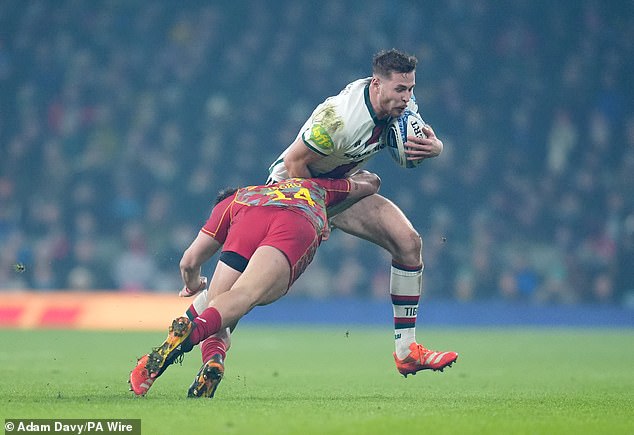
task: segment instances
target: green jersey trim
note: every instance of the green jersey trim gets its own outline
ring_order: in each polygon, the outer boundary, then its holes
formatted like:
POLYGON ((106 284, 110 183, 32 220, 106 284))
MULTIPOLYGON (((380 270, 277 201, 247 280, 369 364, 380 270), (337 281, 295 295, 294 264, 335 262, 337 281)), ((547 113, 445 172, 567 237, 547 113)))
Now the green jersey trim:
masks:
POLYGON ((315 147, 310 144, 309 142, 302 138, 303 141, 306 146, 312 151, 322 156, 328 156, 328 154, 327 154, 315 147))

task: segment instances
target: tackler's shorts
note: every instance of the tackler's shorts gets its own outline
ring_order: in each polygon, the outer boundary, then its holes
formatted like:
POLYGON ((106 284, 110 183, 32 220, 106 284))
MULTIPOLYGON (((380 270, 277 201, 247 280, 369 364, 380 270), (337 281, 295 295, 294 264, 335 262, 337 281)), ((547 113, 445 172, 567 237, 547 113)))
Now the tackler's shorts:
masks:
POLYGON ((291 268, 289 287, 303 272, 312 260, 319 244, 319 240, 314 227, 310 221, 300 214, 285 208, 269 206, 265 207, 245 207, 234 216, 228 233, 222 249, 222 253, 234 252, 248 261, 259 246, 272 246, 281 251, 286 257, 291 268))

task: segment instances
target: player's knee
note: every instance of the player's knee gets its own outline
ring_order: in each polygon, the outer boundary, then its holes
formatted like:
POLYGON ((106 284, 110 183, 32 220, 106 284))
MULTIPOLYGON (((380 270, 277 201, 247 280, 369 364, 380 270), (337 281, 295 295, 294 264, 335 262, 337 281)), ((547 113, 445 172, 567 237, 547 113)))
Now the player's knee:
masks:
POLYGON ((393 255, 394 259, 398 262, 410 265, 417 265, 422 263, 422 238, 415 230, 411 229, 401 236, 397 241, 397 247, 393 255))

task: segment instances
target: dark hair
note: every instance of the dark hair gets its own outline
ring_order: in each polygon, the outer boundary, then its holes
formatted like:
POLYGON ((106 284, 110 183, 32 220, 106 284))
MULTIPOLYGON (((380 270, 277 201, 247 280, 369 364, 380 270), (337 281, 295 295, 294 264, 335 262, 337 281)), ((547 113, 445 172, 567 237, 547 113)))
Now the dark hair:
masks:
POLYGON ((238 189, 239 188, 232 187, 230 188, 226 188, 220 191, 217 195, 215 203, 216 205, 221 202, 221 201, 234 194, 238 189))
POLYGON ((408 73, 416 70, 417 60, 415 56, 407 54, 396 49, 391 49, 389 50, 382 50, 374 55, 372 63, 373 70, 373 74, 378 76, 387 77, 393 72, 402 73, 408 73))

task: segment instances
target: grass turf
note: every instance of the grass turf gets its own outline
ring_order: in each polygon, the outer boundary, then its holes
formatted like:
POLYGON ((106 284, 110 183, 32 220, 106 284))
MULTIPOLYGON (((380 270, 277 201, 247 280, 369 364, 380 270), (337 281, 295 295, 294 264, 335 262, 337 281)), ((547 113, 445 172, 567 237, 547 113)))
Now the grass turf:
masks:
POLYGON ((442 373, 425 371, 405 379, 396 372, 392 358, 392 330, 361 327, 288 327, 282 328, 242 325, 234 336, 234 343, 227 360, 226 373, 214 399, 186 399, 186 392, 201 363, 199 349, 187 355, 182 365, 170 367, 145 397, 136 398, 128 391, 127 376, 138 357, 163 341, 165 333, 0 330, 2 381, 0 385, 0 415, 4 418, 141 418, 143 434, 207 433, 230 434, 467 434, 634 434, 634 330, 593 329, 418 329, 428 347, 438 350, 456 350, 461 354, 456 365, 442 373))

